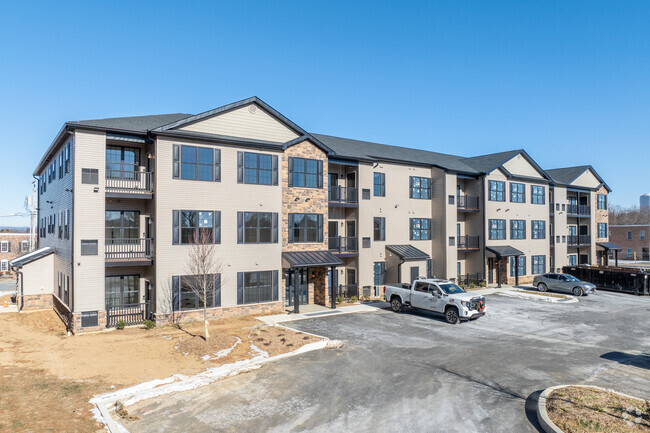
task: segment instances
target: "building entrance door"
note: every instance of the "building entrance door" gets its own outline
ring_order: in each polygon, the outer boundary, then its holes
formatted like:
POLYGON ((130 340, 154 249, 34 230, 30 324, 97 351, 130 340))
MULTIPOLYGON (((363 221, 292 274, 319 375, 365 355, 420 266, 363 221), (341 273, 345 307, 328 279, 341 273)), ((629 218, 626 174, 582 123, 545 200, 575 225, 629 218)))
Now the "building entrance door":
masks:
POLYGON ((285 281, 287 281, 285 293, 285 306, 289 307, 294 305, 295 291, 296 287, 299 292, 299 305, 308 304, 308 294, 309 290, 308 273, 308 269, 301 269, 297 270, 294 270, 291 282, 289 271, 285 272, 285 281))

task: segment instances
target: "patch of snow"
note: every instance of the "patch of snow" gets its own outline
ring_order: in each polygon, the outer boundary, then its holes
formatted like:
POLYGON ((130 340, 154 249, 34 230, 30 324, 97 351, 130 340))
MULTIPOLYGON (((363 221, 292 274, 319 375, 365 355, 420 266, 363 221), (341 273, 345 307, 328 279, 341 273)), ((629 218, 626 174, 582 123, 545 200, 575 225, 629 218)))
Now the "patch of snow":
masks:
POLYGON ((498 292, 497 295, 509 297, 528 299, 536 300, 553 303, 566 303, 577 302, 577 299, 570 296, 568 296, 561 298, 554 297, 521 292, 522 291, 510 290, 508 291, 498 292))
POLYGON ((235 349, 237 345, 238 345, 243 341, 238 337, 234 337, 238 340, 229 348, 227 348, 214 353, 215 357, 211 358, 214 360, 219 359, 228 355, 235 349))
POLYGON ((268 358, 269 356, 268 352, 265 351, 259 348, 253 344, 251 342, 251 348, 252 352, 253 352, 264 358, 268 358))

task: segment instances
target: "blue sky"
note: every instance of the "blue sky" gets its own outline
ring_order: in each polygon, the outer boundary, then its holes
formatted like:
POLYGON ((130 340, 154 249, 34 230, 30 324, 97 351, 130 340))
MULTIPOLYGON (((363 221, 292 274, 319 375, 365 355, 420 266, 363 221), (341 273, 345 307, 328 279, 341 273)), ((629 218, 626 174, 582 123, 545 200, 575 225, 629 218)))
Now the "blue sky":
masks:
MULTIPOLYGON (((24 196, 30 192, 31 172, 65 120, 180 112, 197 113, 256 94, 308 131, 471 156, 522 147, 544 168, 592 164, 614 190, 610 201, 626 206, 638 205, 638 196, 650 191, 648 168, 650 147, 650 1, 556 1, 344 2, 163 2, 0 2, 0 125, 3 129, 0 178, 0 216, 21 210, 24 196)), ((1 217, 0 226, 26 224, 26 219, 1 217)))

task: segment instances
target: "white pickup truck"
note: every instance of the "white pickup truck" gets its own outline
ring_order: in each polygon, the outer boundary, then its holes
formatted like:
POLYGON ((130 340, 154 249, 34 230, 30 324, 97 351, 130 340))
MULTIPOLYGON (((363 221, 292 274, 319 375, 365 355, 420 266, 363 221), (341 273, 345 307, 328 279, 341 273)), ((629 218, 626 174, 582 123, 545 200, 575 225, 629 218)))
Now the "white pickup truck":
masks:
POLYGON ((470 294, 452 282, 439 279, 417 279, 410 285, 386 285, 384 297, 386 301, 390 303, 393 311, 399 312, 406 306, 444 314, 448 323, 455 324, 462 320, 472 320, 485 315, 485 300, 483 296, 470 294))

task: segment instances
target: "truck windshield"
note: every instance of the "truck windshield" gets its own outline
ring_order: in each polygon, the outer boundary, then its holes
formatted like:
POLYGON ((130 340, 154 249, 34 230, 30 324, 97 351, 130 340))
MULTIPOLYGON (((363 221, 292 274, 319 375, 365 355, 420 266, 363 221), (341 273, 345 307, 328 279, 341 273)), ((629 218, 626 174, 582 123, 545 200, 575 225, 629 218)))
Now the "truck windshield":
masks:
POLYGON ((439 287, 447 294, 453 294, 466 292, 463 289, 456 285, 452 283, 448 283, 444 284, 440 284, 439 287))

